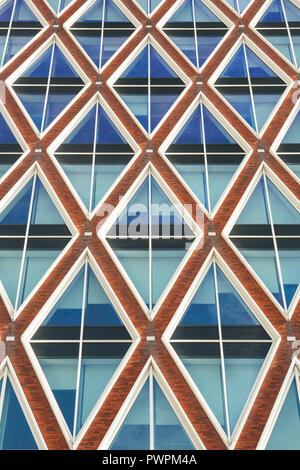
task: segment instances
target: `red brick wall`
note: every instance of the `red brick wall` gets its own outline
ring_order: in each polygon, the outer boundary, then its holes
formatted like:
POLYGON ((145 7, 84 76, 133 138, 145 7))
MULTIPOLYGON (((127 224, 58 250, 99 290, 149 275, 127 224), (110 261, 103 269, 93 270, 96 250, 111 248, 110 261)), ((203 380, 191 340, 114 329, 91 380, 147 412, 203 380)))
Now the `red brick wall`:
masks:
MULTIPOLYGON (((235 13, 220 0, 212 2, 234 23, 234 28, 218 50, 209 61, 201 76, 203 83, 201 90, 204 94, 254 150, 212 221, 216 236, 213 240, 206 236, 203 249, 194 253, 182 271, 151 325, 96 234, 96 227, 100 220, 96 215, 89 223, 65 182, 60 175, 47 152, 49 145, 97 91, 97 74, 72 37, 63 27, 64 23, 86 0, 76 0, 58 20, 59 27, 57 35, 84 71, 91 82, 81 96, 46 134, 40 142, 12 95, 7 88, 5 107, 30 148, 30 152, 0 186, 0 199, 4 196, 36 160, 39 164, 79 232, 79 237, 13 323, 10 318, 0 298, 0 338, 13 334, 16 340, 8 345, 8 353, 28 401, 49 449, 68 449, 67 445, 51 408, 19 338, 37 314, 87 245, 100 266, 141 337, 140 342, 79 445, 78 449, 96 449, 104 436, 150 355, 152 355, 207 449, 225 449, 224 444, 163 344, 160 338, 210 251, 213 244, 225 261, 281 336, 282 340, 236 445, 236 449, 255 449, 290 364, 292 354, 291 343, 286 341, 287 336, 293 335, 300 340, 300 305, 296 309, 291 321, 287 322, 220 234, 262 161, 265 161, 296 197, 300 196, 299 185, 289 173, 269 152, 270 146, 292 109, 291 93, 286 98, 259 142, 256 138, 207 83, 210 76, 241 35, 241 29, 237 26, 242 22, 246 35, 292 79, 297 80, 297 72, 249 27, 249 23, 264 1, 255 0, 241 21, 235 13), (154 344, 147 342, 146 337, 151 327, 157 340, 154 344), (43 150, 41 154, 35 154, 34 149, 40 143, 43 150), (264 155, 257 152, 257 145, 262 145, 266 151, 264 155), (87 229, 93 231, 93 237, 86 238, 84 233, 87 229)), ((121 0, 131 10, 143 27, 115 57, 101 75, 101 94, 143 151, 108 197, 106 203, 117 203, 120 194, 125 194, 148 161, 152 163, 183 204, 195 204, 192 198, 159 154, 157 150, 179 119, 200 92, 196 83, 197 73, 176 49, 156 27, 157 23, 176 0, 166 0, 151 19, 151 34, 155 39, 191 80, 193 84, 154 136, 151 142, 154 153, 146 154, 147 139, 106 84, 110 76, 148 33, 145 27, 148 18, 134 5, 133 0, 121 0)), ((53 34, 54 16, 44 0, 32 0, 50 25, 0 73, 0 79, 5 80, 53 34)), ((205 215, 205 229, 207 233, 209 221, 205 215)))

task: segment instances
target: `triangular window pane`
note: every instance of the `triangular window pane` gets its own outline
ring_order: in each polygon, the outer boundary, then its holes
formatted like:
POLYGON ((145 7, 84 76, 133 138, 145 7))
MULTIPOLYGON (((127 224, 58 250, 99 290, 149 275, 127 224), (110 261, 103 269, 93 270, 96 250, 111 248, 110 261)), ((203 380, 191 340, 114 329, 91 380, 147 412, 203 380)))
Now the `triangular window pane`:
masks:
POLYGON ((291 384, 273 429, 266 447, 267 450, 300 450, 300 416, 299 395, 297 388, 296 379, 294 378, 291 384))
POLYGON ((59 13, 61 11, 73 1, 71 0, 47 0, 47 2, 52 8, 56 13, 59 13))
POLYGON ((0 178, 8 171, 15 162, 19 159, 23 152, 23 150, 9 126, 4 117, 0 111, 0 178))
POLYGON ((226 0, 229 5, 239 13, 243 13, 244 9, 247 7, 251 0, 226 0))
POLYGON ((10 380, 7 376, 3 406, 0 419, 0 450, 38 450, 38 448, 25 416, 19 402, 10 380))

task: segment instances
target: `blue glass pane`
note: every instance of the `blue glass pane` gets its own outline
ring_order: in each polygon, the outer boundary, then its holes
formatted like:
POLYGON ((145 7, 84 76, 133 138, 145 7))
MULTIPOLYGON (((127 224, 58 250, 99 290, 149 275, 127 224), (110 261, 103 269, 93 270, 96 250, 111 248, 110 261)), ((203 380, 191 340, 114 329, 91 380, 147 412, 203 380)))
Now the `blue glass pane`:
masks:
POLYGON ((204 164, 192 165, 187 165, 173 164, 175 168, 182 177, 186 182, 190 188, 197 197, 200 200, 207 210, 209 209, 208 200, 207 186, 206 179, 205 166, 204 164))
POLYGON ((217 144, 215 143, 222 144, 236 144, 236 142, 220 123, 218 121, 208 110, 204 105, 203 107, 203 114, 205 133, 205 138, 206 144, 217 144))
POLYGON ((47 128, 57 117, 62 111, 73 99, 76 95, 76 93, 61 94, 51 94, 51 92, 48 96, 46 109, 45 116, 45 120, 43 128, 47 128))
MULTIPOLYGON (((127 165, 113 165, 105 164, 103 165, 95 165, 95 170, 93 183, 93 187, 92 210, 94 209, 99 202, 104 196, 114 183, 126 166, 127 165)), ((109 155, 107 158, 109 159, 109 155)))
POLYGON ((133 94, 128 95, 122 94, 121 96, 123 100, 130 110, 145 129, 146 131, 151 132, 148 128, 148 100, 147 89, 145 89, 145 95, 131 95, 133 94))
POLYGON ((151 124, 150 133, 154 130, 166 113, 167 113, 178 97, 180 93, 169 95, 164 94, 160 94, 154 95, 151 89, 151 99, 150 97, 151 102, 150 106, 151 112, 151 124))
POLYGON ((58 13, 63 10, 66 6, 70 4, 72 0, 47 0, 48 4, 52 7, 55 12, 58 13))
POLYGON ((186 254, 186 251, 174 250, 157 250, 153 249, 152 252, 152 307, 154 307, 157 301, 158 301, 166 286, 172 277, 180 263, 186 254))
POLYGON ((275 253, 273 250, 268 251, 240 250, 242 254, 247 261, 264 283, 279 303, 283 306, 283 302, 278 275, 275 253))
POLYGON ((16 3, 13 20, 14 22, 18 21, 23 22, 29 21, 27 22, 36 22, 38 21, 36 17, 28 6, 24 0, 17 0, 16 3))
POLYGON ((216 296, 214 276, 213 266, 211 266, 196 292, 189 306, 180 323, 180 325, 218 325, 218 318, 216 302, 216 296))
POLYGON ((45 99, 46 93, 46 87, 40 87, 41 92, 33 94, 24 92, 18 93, 18 97, 21 101, 26 110, 34 123, 38 129, 41 129, 43 113, 45 99))
POLYGON ((286 31, 286 35, 279 36, 275 36, 266 34, 264 34, 264 36, 271 44, 289 60, 294 63, 294 62, 291 45, 288 34, 286 31))
POLYGON ((55 398, 67 424, 71 432, 73 432, 74 415, 75 409, 76 386, 79 346, 75 344, 71 344, 74 351, 75 357, 66 358, 64 357, 47 359, 49 358, 38 357, 40 365, 44 373, 55 398))
POLYGON ((27 250, 26 252, 24 266, 22 276, 22 281, 18 305, 17 308, 23 302, 43 276, 53 263, 60 253, 60 251, 54 250, 40 250, 42 251, 34 250, 27 250))
POLYGON ((19 402, 9 379, 8 378, 6 385, 5 393, 0 425, 0 450, 37 450, 38 448, 35 441, 19 402))
POLYGON ((110 448, 112 450, 146 450, 150 448, 150 422, 149 418, 150 414, 149 405, 149 379, 148 379, 139 394, 124 421, 110 448))
POLYGON ((38 57, 35 61, 22 75, 22 77, 41 77, 48 78, 50 67, 53 46, 50 46, 43 54, 38 57))
POLYGON ((11 203, 1 212, 0 217, 0 225, 10 225, 14 224, 19 225, 26 225, 28 221, 30 203, 32 194, 33 182, 33 177, 19 192, 15 197, 11 203))
MULTIPOLYGON (((29 32, 24 31, 22 35, 23 36, 16 36, 10 35, 7 43, 4 60, 4 63, 8 62, 12 57, 16 55, 17 52, 23 48, 25 44, 31 40, 32 36, 33 35, 29 32)), ((1 46, 1 42, 5 39, 1 36, 0 43, 0 56, 2 56, 1 46)))
MULTIPOLYGON (((122 36, 115 36, 113 37, 104 35, 103 40, 102 46, 101 63, 102 68, 104 65, 113 55, 124 43, 126 39, 126 37, 122 36)), ((97 66, 97 62, 95 62, 96 64, 97 66)), ((128 35, 129 37, 129 32, 128 35)), ((98 63, 99 65, 99 60, 98 63)))
POLYGON ((184 233, 188 233, 188 228, 183 232, 185 223, 181 215, 175 205, 173 205, 162 189, 158 184, 152 176, 151 178, 151 215, 152 235, 159 235, 159 233, 170 236, 170 227, 174 227, 174 231, 175 235, 182 235, 184 233), (158 225, 160 227, 158 230, 158 225))
POLYGON ((245 120, 254 130, 255 128, 255 123, 252 105, 250 93, 250 89, 248 89, 248 95, 242 94, 237 94, 223 93, 224 98, 228 100, 228 101, 233 107, 245 120))
POLYGON ((254 224, 252 225, 260 224, 269 225, 270 221, 268 211, 267 200, 265 192, 264 180, 262 176, 257 185, 248 200, 240 215, 237 220, 236 224, 247 225, 254 224))
POLYGON ((173 34, 171 29, 170 31, 169 29, 168 34, 170 38, 174 43, 185 55, 195 66, 197 66, 197 62, 196 49, 195 40, 194 36, 178 36, 177 34, 173 34))
POLYGON ((299 127, 300 125, 300 112, 298 112, 287 132, 282 140, 282 143, 300 143, 299 127))
POLYGON ((297 36, 293 30, 291 32, 293 45, 294 49, 294 51, 296 58, 296 63, 295 65, 299 66, 300 62, 300 40, 299 36, 297 36))
POLYGON ((256 94, 253 95, 255 109, 258 129, 259 131, 263 126, 275 107, 281 96, 280 94, 276 94, 268 94, 264 95, 256 94))
POLYGON ((115 253, 125 270, 128 275, 144 301, 149 309, 149 252, 145 250, 136 251, 132 250, 128 251, 122 250, 116 250, 115 253))
POLYGON ((116 22, 127 23, 130 21, 129 20, 125 14, 121 11, 113 1, 114 0, 106 0, 105 5, 105 9, 104 22, 116 22))
POLYGON ((155 379, 153 379, 154 421, 154 448, 157 450, 186 450, 195 449, 191 442, 170 404, 155 379))
POLYGON ((233 176, 239 165, 218 165, 212 164, 212 165, 208 163, 207 167, 208 169, 208 176, 210 196, 211 208, 214 207, 225 190, 230 181, 233 176))
POLYGON ((34 195, 31 216, 30 225, 66 225, 63 219, 47 191, 41 182, 37 175, 36 179, 34 195))
POLYGON ((203 133, 202 126, 201 109, 199 105, 197 107, 191 116, 176 137, 172 143, 181 144, 194 143, 203 144, 203 133))
POLYGON ((184 0, 184 1, 171 18, 170 21, 173 22, 193 22, 193 9, 192 0, 184 0))
POLYGON ((80 22, 102 22, 103 14, 103 0, 96 0, 90 8, 85 12, 83 14, 79 19, 80 22))
POLYGON ((22 249, 13 251, 11 250, 0 250, 0 279, 5 289, 11 303, 14 307, 15 304, 17 292, 19 277, 21 266, 23 251, 22 249))
POLYGON ((127 68, 123 74, 122 73, 121 78, 147 78, 148 76, 148 46, 146 46, 139 54, 134 60, 127 68))
POLYGON ((41 326, 72 326, 78 327, 77 336, 79 339, 79 329, 81 322, 83 301, 84 279, 85 268, 83 267, 62 295, 41 326))
POLYGON ((244 407, 264 361, 262 358, 225 358, 224 362, 225 364, 225 369, 227 393, 228 408, 231 433, 233 431, 244 407))
POLYGON ((100 105, 98 105, 98 120, 97 137, 97 141, 96 139, 97 144, 120 144, 127 143, 126 139, 122 135, 109 117, 100 105))
POLYGON ((177 75, 156 50, 150 45, 149 47, 150 49, 150 72, 151 78, 175 78, 179 77, 177 75))
POLYGON ((233 325, 259 325, 259 323, 233 286, 228 280, 218 266, 216 266, 217 278, 220 314, 221 322, 222 326, 233 325))
POLYGON ((85 308, 84 327, 97 326, 119 326, 123 324, 120 319, 103 288, 99 282, 90 266, 88 266, 87 277, 87 288, 85 308))
POLYGON ((6 2, 1 6, 0 11, 0 21, 3 22, 9 22, 11 18, 12 13, 14 4, 14 0, 10 0, 6 2))
POLYGON ((296 5, 288 0, 284 0, 284 6, 287 19, 288 22, 299 22, 300 20, 300 12, 299 8, 296 7, 296 5))
POLYGON ((201 67, 208 58, 213 51, 221 40, 223 36, 222 34, 217 35, 219 34, 216 33, 216 35, 207 37, 200 35, 198 35, 197 41, 198 53, 199 67, 201 67))
POLYGON ((258 77, 276 77, 276 74, 257 56, 249 47, 245 46, 246 53, 250 76, 251 78, 258 77))
POLYGON ((269 7, 264 14, 260 19, 260 22, 285 22, 284 14, 282 8, 281 4, 281 0, 273 0, 269 7))
POLYGON ((79 394, 78 401, 78 408, 76 432, 78 433, 81 428, 100 397, 117 368, 122 358, 110 358, 88 357, 90 354, 89 349, 89 345, 83 344, 82 358, 80 372, 79 394))
POLYGON ((245 58, 243 45, 241 45, 238 50, 230 61, 226 68, 225 68, 220 76, 226 78, 232 78, 236 77, 241 78, 247 78, 247 71, 246 62, 245 58))
POLYGON ((266 447, 267 450, 300 450, 300 411, 299 400, 295 378, 291 385, 276 422, 271 434, 270 438, 266 447))
MULTIPOLYGON (((76 38, 79 43, 97 67, 99 67, 100 53, 100 33, 99 36, 81 36, 77 35, 76 38)), ((103 66, 104 62, 102 62, 103 66)))
POLYGON ((85 116, 68 136, 63 143, 82 144, 93 144, 94 140, 95 127, 96 113, 96 106, 94 106, 85 116))
POLYGON ((266 178, 268 190, 271 209, 273 222, 274 224, 283 225, 283 224, 298 225, 300 224, 300 213, 296 209, 285 197, 270 180, 269 178, 266 178))
POLYGON ((66 58, 60 49, 57 45, 54 45, 53 61, 52 65, 51 74, 51 78, 63 78, 61 77, 68 78, 78 78, 78 74, 77 73, 66 58))
POLYGON ((207 7, 205 5, 201 0, 195 0, 194 2, 195 14, 195 18, 196 22, 220 22, 219 18, 207 7))
POLYGON ((279 255, 281 271, 287 307, 289 306, 294 296, 299 284, 300 280, 299 266, 300 260, 300 252, 291 250, 279 250, 279 255))
POLYGON ((219 358, 180 358, 199 390, 205 400, 226 433, 225 408, 223 391, 222 378, 221 359, 219 358))
POLYGON ((90 188, 92 172, 92 156, 84 155, 82 157, 84 164, 76 164, 60 163, 60 164, 74 188, 81 199, 87 208, 89 208, 90 194, 89 188, 90 188))

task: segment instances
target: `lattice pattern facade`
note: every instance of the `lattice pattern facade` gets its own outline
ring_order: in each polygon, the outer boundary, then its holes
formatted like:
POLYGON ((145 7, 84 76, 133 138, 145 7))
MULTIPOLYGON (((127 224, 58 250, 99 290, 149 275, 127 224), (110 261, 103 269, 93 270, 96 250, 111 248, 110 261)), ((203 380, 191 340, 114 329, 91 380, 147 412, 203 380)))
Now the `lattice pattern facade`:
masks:
POLYGON ((0 372, 0 449, 184 449, 211 450, 300 449, 300 395, 298 350, 300 339, 300 170, 299 74, 300 0, 0 0, 0 372))

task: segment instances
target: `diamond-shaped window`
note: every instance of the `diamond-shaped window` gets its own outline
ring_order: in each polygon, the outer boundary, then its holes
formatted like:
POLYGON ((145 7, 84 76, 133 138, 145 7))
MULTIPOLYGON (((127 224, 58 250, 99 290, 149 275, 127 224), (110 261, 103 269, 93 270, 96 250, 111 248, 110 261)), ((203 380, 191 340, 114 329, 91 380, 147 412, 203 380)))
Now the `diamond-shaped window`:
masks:
POLYGON ((156 7, 162 3, 162 0, 135 0, 138 5, 143 8, 144 11, 149 15, 153 12, 156 7))
POLYGON ((16 161, 20 158, 23 153, 23 149, 20 145, 2 113, 0 111, 0 178, 7 172, 16 161))
POLYGON ((0 279, 5 290, 5 295, 11 310, 17 310, 22 304, 71 239, 72 235, 65 222, 38 175, 34 175, 15 196, 13 200, 0 212, 0 279))
POLYGON ((113 0, 96 0, 77 20, 70 28, 70 30, 87 54, 98 68, 102 68, 106 63, 131 35, 135 29, 135 27, 119 7, 113 0))
POLYGON ((64 55, 64 54, 55 42, 42 53, 13 84, 13 88, 38 130, 42 133, 60 114, 64 109, 84 87, 85 83, 64 55))
POLYGON ((300 137, 299 133, 300 123, 300 112, 299 110, 288 130, 277 149, 276 153, 280 158, 293 172, 300 180, 300 137))
POLYGON ((229 442, 233 439, 234 431, 271 346, 272 340, 269 335, 216 262, 213 261, 198 288, 188 307, 181 318, 170 339, 171 344, 192 380, 221 426, 221 432, 225 433, 229 442))
POLYGON ((241 116, 257 133, 259 133, 277 104, 286 88, 286 84, 281 78, 277 76, 273 70, 244 43, 242 43, 216 81, 214 85, 221 94, 241 116))
POLYGON ((255 27, 269 42, 291 62, 298 68, 300 64, 300 42, 299 38, 300 18, 300 9, 294 2, 287 0, 273 0, 263 14, 255 27))
POLYGON ((99 103, 96 103, 56 150, 54 154, 69 180, 85 205, 87 209, 91 212, 108 191, 125 168, 134 155, 134 151, 122 135, 99 103))
POLYGON ((175 102, 186 86, 183 81, 151 44, 148 43, 116 81, 113 86, 115 90, 139 122, 150 135, 175 102))
POLYGON ((74 441, 85 422, 111 380, 132 343, 132 338, 101 284, 90 263, 87 259, 54 306, 32 336, 30 343, 62 414, 68 430, 74 441))
POLYGON ((24 47, 43 27, 30 7, 30 3, 25 0, 8 0, 0 5, 0 66, 4 65, 24 47))
POLYGON ((142 299, 148 310, 152 311, 164 292, 167 285, 187 253, 187 249, 195 239, 195 234, 183 218, 178 207, 171 202, 153 176, 149 174, 143 181, 134 195, 106 235, 106 239, 114 253, 142 299))
POLYGON ((230 239, 282 308, 287 312, 296 301, 298 287, 300 280, 299 266, 300 258, 300 213, 284 196, 266 174, 263 174, 242 210, 229 235, 230 239))
POLYGON ((168 36, 193 64, 199 69, 212 53, 228 30, 228 27, 200 0, 185 0, 162 28, 168 36))
POLYGON ((295 367, 293 372, 292 379, 286 393, 278 415, 266 446, 266 450, 300 450, 300 398, 299 393, 300 389, 299 372, 298 367, 295 367))
POLYGON ((201 101, 165 153, 166 156, 189 187, 204 206, 208 212, 212 211, 245 156, 245 151, 231 136, 219 122, 211 113, 201 101))
POLYGON ((192 450, 194 447, 184 428, 155 377, 151 368, 150 373, 140 391, 122 424, 110 447, 111 450, 129 450, 127 449, 142 450, 152 449, 157 450, 192 450))

